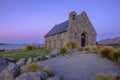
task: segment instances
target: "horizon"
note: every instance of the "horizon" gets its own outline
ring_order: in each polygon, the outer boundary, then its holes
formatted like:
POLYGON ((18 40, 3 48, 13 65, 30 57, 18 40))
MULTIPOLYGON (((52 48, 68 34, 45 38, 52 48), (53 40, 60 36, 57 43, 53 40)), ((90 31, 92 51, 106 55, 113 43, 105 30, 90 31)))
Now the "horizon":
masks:
POLYGON ((40 43, 44 43, 44 35, 50 31, 54 26, 55 24, 59 24, 67 20, 68 20, 69 13, 73 11, 76 11, 78 15, 81 14, 82 11, 85 11, 91 22, 97 33, 97 41, 99 41, 105 39, 109 39, 117 37, 120 37, 120 22, 119 24, 120 18, 120 1, 106 0, 97 1, 95 0, 91 1, 87 0, 79 0, 69 1, 59 0, 57 1, 55 0, 47 2, 47 0, 40 0, 42 1, 37 0, 31 1, 33 0, 10 0, 12 1, 6 0, 0 0, 0 10, 1 8, 0 17, 1 17, 0 20, 0 43, 40 43))

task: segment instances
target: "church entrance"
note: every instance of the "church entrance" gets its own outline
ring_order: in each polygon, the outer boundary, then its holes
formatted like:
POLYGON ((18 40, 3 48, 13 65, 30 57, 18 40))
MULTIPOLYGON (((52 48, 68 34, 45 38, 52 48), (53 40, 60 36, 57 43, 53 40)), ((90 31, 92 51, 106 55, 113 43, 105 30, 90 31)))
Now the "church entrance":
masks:
POLYGON ((83 33, 81 35, 81 47, 85 47, 86 45, 86 41, 87 43, 86 39, 86 35, 87 34, 83 33))

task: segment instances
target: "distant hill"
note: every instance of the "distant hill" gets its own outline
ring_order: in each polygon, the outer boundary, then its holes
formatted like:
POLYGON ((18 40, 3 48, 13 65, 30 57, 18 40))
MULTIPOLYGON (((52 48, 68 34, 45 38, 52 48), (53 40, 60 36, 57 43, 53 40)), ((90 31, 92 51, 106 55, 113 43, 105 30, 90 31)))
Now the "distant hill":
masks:
POLYGON ((116 37, 116 38, 107 39, 98 41, 98 44, 106 44, 104 45, 111 44, 120 44, 120 37, 116 37))

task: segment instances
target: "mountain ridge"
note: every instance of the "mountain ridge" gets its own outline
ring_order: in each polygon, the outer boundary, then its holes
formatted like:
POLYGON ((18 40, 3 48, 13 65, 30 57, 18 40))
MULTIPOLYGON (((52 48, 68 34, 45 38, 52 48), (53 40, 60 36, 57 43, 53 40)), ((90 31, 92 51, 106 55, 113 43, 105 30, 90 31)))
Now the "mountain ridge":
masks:
POLYGON ((106 39, 98 41, 98 44, 120 44, 120 37, 116 37, 114 38, 106 39))

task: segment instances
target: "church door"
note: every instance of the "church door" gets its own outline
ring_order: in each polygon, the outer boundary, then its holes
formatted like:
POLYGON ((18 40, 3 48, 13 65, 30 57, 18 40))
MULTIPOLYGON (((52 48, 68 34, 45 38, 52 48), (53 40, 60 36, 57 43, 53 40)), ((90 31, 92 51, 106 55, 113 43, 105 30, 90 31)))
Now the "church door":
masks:
POLYGON ((86 37, 85 33, 82 33, 81 38, 81 47, 85 47, 86 43, 86 37))

